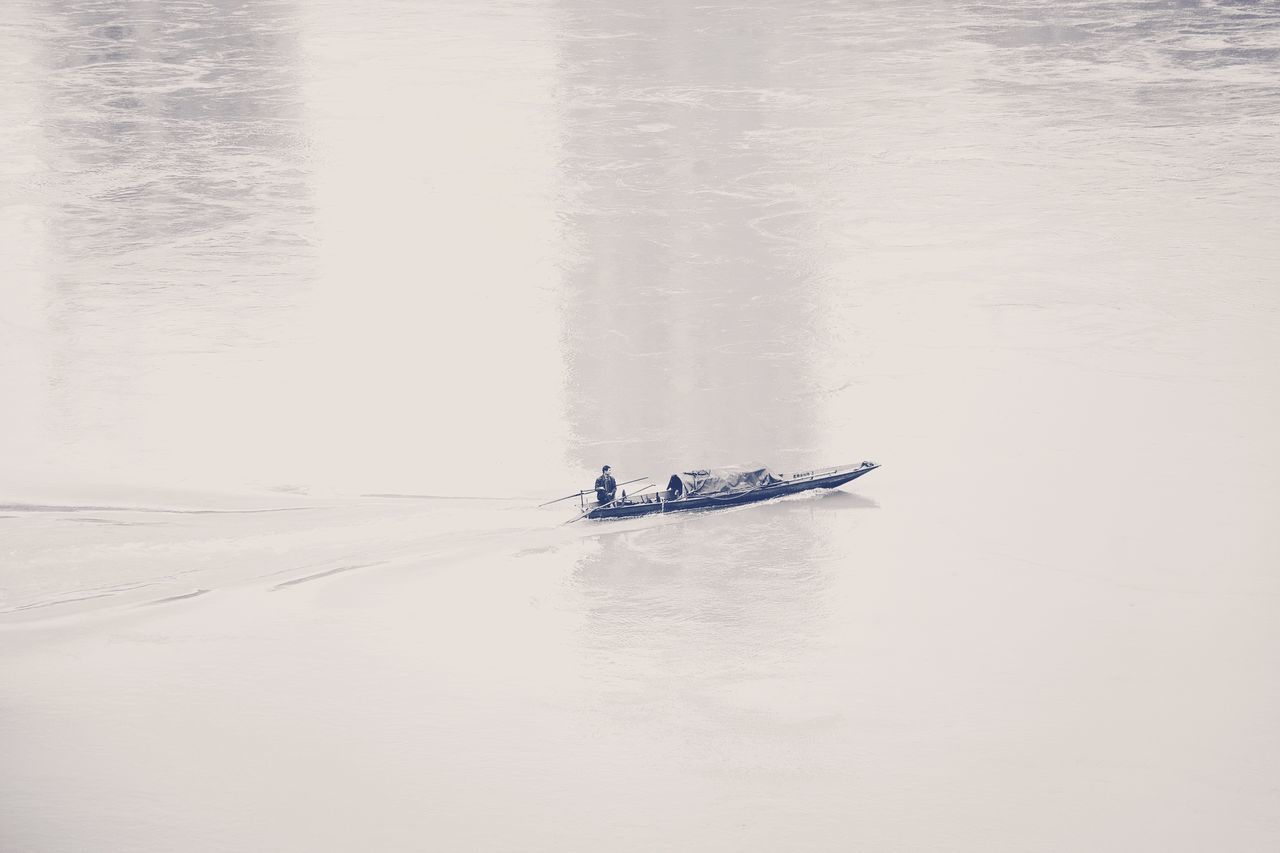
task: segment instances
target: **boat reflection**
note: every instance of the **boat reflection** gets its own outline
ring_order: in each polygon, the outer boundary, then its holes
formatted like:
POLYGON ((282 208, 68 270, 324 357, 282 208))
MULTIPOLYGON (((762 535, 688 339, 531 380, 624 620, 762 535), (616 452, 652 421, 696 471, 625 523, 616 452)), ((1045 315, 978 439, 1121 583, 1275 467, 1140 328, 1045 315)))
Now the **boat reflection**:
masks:
POLYGON ((579 558, 571 582, 584 600, 580 648, 585 669, 600 688, 611 716, 636 723, 684 729, 702 727, 708 719, 729 712, 733 694, 791 676, 832 632, 827 604, 839 573, 849 566, 830 546, 832 528, 856 523, 856 512, 877 506, 865 497, 837 490, 738 508, 667 517, 611 533, 608 526, 626 522, 598 522, 598 549, 579 558))

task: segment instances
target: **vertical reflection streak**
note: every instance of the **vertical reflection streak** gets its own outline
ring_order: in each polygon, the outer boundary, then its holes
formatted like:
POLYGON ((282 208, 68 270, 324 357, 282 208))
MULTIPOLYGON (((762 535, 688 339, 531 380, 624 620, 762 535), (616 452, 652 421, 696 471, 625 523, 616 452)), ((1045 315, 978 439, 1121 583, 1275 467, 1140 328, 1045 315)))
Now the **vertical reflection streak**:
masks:
POLYGON ((575 431, 572 461, 592 469, 605 459, 656 475, 670 466, 764 461, 774 465, 799 464, 812 444, 811 350, 814 330, 812 268, 822 261, 811 208, 821 201, 816 151, 787 138, 787 129, 805 124, 814 99, 796 89, 780 59, 796 48, 786 29, 787 16, 765 7, 737 10, 657 4, 634 12, 629 5, 565 2, 560 8, 564 31, 561 49, 564 201, 570 241, 579 251, 566 272, 564 323, 567 343, 568 417, 575 431), (727 35, 740 27, 751 35, 740 43, 727 35))
POLYGON ((301 111, 295 9, 289 0, 253 4, 252 13, 230 0, 190 0, 179 4, 121 0, 85 0, 69 4, 47 4, 39 16, 49 23, 40 60, 44 122, 43 154, 49 164, 52 188, 45 211, 51 250, 45 302, 50 338, 51 461, 129 481, 137 474, 157 480, 209 475, 251 441, 244 390, 250 386, 258 353, 277 344, 289 315, 309 280, 311 214, 304 143, 298 130, 301 111))
MULTIPOLYGON (((598 4, 562 2, 561 99, 566 242, 578 251, 566 270, 564 310, 571 458, 585 469, 609 462, 624 476, 647 474, 662 482, 673 467, 759 462, 783 469, 813 463, 821 327, 817 315, 826 249, 823 231, 832 148, 846 131, 823 115, 839 52, 822 53, 804 15, 768 7, 598 4), (804 61, 819 63, 812 77, 798 69, 804 61)), ((847 523, 847 505, 832 504, 819 514, 808 499, 663 521, 617 536, 602 526, 597 549, 580 557, 572 579, 586 613, 581 647, 608 717, 649 734, 642 742, 667 746, 673 737, 693 750, 678 760, 750 773, 774 762, 772 731, 754 724, 792 714, 773 695, 791 670, 804 665, 824 627, 821 599, 830 581, 821 556, 834 516, 847 523)))

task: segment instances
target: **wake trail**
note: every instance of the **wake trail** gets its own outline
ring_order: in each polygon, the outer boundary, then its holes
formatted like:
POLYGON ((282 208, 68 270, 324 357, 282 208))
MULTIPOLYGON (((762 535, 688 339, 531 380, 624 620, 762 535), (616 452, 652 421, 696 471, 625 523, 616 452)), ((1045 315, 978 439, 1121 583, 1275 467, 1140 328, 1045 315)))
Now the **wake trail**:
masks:
POLYGON ((564 527, 565 514, 536 508, 525 498, 511 499, 372 494, 344 500, 321 500, 282 507, 222 509, 165 508, 71 503, 16 503, 4 505, 20 513, 5 520, 10 557, 0 568, 0 624, 24 623, 113 608, 176 603, 225 589, 255 586, 278 591, 393 568, 429 570, 465 561, 551 551, 597 532, 587 525, 564 527))

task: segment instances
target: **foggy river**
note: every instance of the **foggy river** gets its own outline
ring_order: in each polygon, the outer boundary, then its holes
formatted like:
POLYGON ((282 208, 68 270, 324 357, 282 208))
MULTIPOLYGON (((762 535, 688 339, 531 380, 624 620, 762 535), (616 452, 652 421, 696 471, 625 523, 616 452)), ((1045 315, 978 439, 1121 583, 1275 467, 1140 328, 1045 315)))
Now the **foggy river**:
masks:
POLYGON ((10 0, 0 30, 0 850, 24 851, 466 850, 1271 851, 1280 846, 1280 533, 1280 381, 1280 6, 1237 2, 518 2, 10 0), (884 467, 839 490, 704 514, 570 524, 578 504, 536 505, 589 485, 601 468, 662 485, 673 471, 741 463, 794 471, 869 459, 884 467))

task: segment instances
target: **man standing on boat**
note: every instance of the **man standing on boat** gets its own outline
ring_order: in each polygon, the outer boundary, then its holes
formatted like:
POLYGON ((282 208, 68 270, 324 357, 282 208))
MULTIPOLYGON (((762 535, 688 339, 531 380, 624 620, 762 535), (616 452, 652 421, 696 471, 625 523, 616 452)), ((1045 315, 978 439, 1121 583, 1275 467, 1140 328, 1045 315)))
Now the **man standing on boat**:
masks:
POLYGON ((611 466, 605 464, 602 469, 602 474, 595 482, 594 488, 596 493, 598 503, 602 505, 610 502, 614 500, 617 488, 616 482, 611 473, 611 466))

